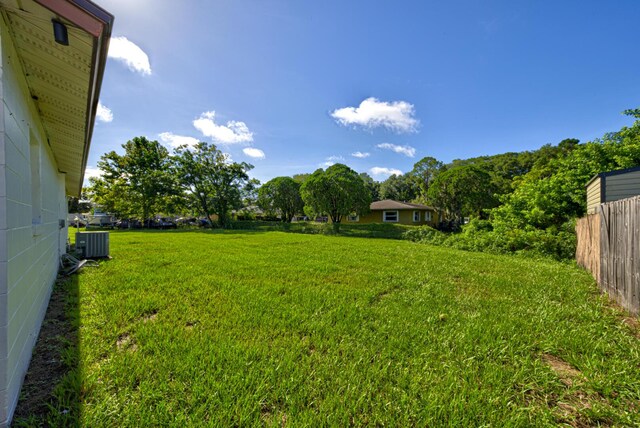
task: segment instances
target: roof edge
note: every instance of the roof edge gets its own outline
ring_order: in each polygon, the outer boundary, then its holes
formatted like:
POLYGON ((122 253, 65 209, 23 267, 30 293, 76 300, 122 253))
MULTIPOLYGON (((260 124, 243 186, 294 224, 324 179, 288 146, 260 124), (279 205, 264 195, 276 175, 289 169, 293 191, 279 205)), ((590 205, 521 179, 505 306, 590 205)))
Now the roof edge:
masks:
POLYGON ((97 112, 104 72, 107 60, 112 28, 113 28, 114 16, 92 2, 88 0, 73 0, 77 5, 79 2, 87 13, 96 13, 96 18, 104 22, 104 30, 101 36, 94 41, 94 57, 92 61, 92 74, 90 82, 90 93, 88 99, 88 106, 87 125, 85 137, 85 144, 81 169, 81 177, 77 194, 81 197, 85 172, 87 164, 92 136, 97 112))
POLYGON ((94 38, 88 93, 85 136, 81 169, 81 177, 77 192, 77 196, 81 195, 84 178, 97 110, 102 82, 107 60, 109 44, 114 21, 114 16, 90 0, 35 0, 37 3, 63 18, 77 25, 94 38))
POLYGON ((418 210, 435 210, 435 208, 428 206, 420 204, 416 204, 405 202, 403 202, 391 199, 383 199, 385 200, 375 201, 370 204, 370 209, 372 210, 376 209, 377 210, 391 210, 395 209, 418 210), (373 204, 380 203, 382 202, 390 202, 398 204, 404 205, 404 208, 397 207, 393 208, 372 208, 373 204))
POLYGON ((640 165, 636 166, 623 169, 604 172, 599 173, 594 176, 589 180, 585 186, 588 186, 594 181, 598 178, 600 178, 618 175, 627 173, 640 171, 640 165))

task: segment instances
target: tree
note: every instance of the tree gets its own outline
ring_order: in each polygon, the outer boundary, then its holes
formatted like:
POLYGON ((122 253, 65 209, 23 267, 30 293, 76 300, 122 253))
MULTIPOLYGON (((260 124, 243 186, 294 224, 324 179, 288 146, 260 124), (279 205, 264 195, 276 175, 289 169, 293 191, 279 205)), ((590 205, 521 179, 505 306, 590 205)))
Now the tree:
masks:
POLYGON ((380 183, 376 181, 367 173, 364 172, 359 174, 369 191, 370 192, 372 201, 376 201, 380 200, 380 183))
POLYGON ((293 180, 301 184, 312 175, 308 173, 301 173, 299 174, 294 174, 292 178, 293 178, 293 180))
POLYGON ((504 204, 492 211, 492 221, 494 229, 500 231, 518 229, 558 230, 570 220, 583 215, 586 209, 586 184, 595 175, 601 172, 627 168, 640 164, 640 119, 630 127, 623 127, 619 132, 609 133, 599 140, 578 145, 576 140, 564 140, 562 153, 555 156, 543 163, 538 164, 526 175, 519 182, 513 193, 504 198, 504 204))
POLYGON ((300 194, 300 184, 290 177, 276 177, 266 183, 258 189, 258 205, 264 210, 270 213, 274 213, 279 212, 283 222, 291 222, 294 215, 303 211, 304 203, 300 194))
POLYGON ((423 200, 427 199, 427 193, 431 183, 438 173, 444 169, 444 164, 433 157, 425 157, 413 165, 413 170, 409 173, 417 185, 419 194, 423 200))
POLYGON ((254 167, 246 163, 229 162, 229 156, 217 149, 215 145, 199 142, 193 147, 183 145, 177 148, 173 160, 179 181, 185 190, 196 202, 202 214, 206 216, 213 225, 213 214, 218 215, 218 222, 221 227, 225 227, 229 225, 231 211, 242 206, 243 196, 251 192, 256 183, 248 178, 247 172, 254 167))
POLYGON ((494 188, 491 175, 476 165, 471 164, 451 168, 439 174, 432 183, 428 191, 428 198, 439 208, 445 211, 451 220, 460 221, 466 216, 475 216, 482 217, 484 210, 495 207, 498 203, 494 195, 494 188))
POLYGON ((408 173, 403 175, 392 175, 380 184, 380 199, 389 199, 408 202, 414 200, 418 195, 418 187, 416 183, 408 173))
POLYGON ((176 195, 177 191, 175 177, 170 170, 170 158, 167 150, 156 141, 149 141, 146 137, 140 136, 133 139, 122 145, 125 151, 125 155, 119 155, 114 151, 104 154, 98 164, 98 168, 103 171, 102 177, 90 179, 91 186, 89 192, 95 202, 109 212, 124 216, 138 217, 144 220, 150 219, 157 213, 169 209, 171 202, 171 197, 176 195))
POLYGON ((88 212, 91 208, 91 203, 88 199, 89 189, 84 187, 83 188, 80 197, 70 197, 68 200, 68 213, 84 213, 88 212))
POLYGON ((329 215, 336 231, 338 231, 343 216, 349 215, 353 213, 363 214, 369 211, 371 200, 371 196, 362 179, 354 170, 343 164, 337 163, 324 170, 318 169, 304 182, 301 188, 301 193, 305 206, 305 211, 318 214, 325 213, 329 215))

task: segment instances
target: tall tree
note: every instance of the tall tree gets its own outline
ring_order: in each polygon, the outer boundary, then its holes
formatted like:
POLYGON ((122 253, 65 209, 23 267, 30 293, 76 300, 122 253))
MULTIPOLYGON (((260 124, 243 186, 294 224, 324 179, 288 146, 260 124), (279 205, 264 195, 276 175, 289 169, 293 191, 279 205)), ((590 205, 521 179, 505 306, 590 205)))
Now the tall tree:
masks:
POLYGON ((166 210, 170 205, 172 196, 176 194, 177 187, 175 177, 170 170, 170 160, 168 151, 156 141, 149 141, 146 137, 140 136, 133 139, 122 145, 125 151, 125 155, 119 155, 114 151, 104 154, 98 163, 98 167, 103 172, 101 177, 90 179, 91 187, 89 191, 95 202, 111 212, 122 215, 138 217, 144 220, 148 220, 158 213, 166 210))
POLYGON ((389 199, 408 202, 414 200, 418 195, 418 187, 416 183, 409 174, 404 174, 402 175, 392 175, 380 184, 380 199, 389 199))
POLYGON ((303 211, 304 204, 300 192, 300 184, 290 177, 277 177, 265 183, 265 184, 258 189, 258 205, 264 210, 272 214, 278 212, 281 216, 282 222, 291 222, 294 215, 303 211))
POLYGON ((180 182, 184 188, 197 202, 202 213, 213 225, 213 214, 217 215, 219 226, 224 227, 229 225, 231 210, 241 208, 243 196, 256 184, 249 179, 247 172, 254 167, 246 163, 230 162, 228 155, 217 149, 215 145, 204 142, 199 142, 194 147, 182 146, 177 148, 173 160, 180 182))
POLYGON ((413 165, 413 169, 410 173, 418 188, 419 195, 423 201, 427 201, 427 192, 431 183, 438 173, 444 169, 444 164, 433 157, 425 157, 413 165))
POLYGON ((475 216, 482 217, 485 210, 496 206, 498 202, 494 195, 494 188, 491 175, 476 165, 465 165, 448 169, 437 176, 430 187, 428 193, 429 198, 435 205, 444 210, 450 219, 460 221, 466 216, 475 216))
POLYGON ((372 201, 376 201, 380 200, 380 183, 374 180, 370 175, 365 172, 359 174, 363 181, 364 181, 365 185, 370 192, 372 201))
POLYGON ((312 175, 308 173, 301 173, 299 174, 294 174, 292 178, 293 178, 293 180, 301 184, 305 182, 304 181, 312 175))
POLYGON ((368 212, 371 204, 371 195, 364 182, 357 172, 345 165, 337 163, 324 170, 318 169, 304 182, 301 188, 302 197, 305 204, 305 211, 318 214, 325 213, 330 216, 335 230, 339 230, 342 217, 353 213, 362 214, 368 212))

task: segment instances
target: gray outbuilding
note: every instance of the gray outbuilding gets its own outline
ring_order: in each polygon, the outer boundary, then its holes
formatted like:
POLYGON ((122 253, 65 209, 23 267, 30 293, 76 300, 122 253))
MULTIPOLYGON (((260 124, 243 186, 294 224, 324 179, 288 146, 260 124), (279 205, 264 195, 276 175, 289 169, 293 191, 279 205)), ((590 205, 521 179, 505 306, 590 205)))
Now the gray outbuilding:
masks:
POLYGON ((587 213, 592 214, 596 212, 601 203, 614 201, 640 195, 640 166, 630 168, 600 173, 595 176, 588 182, 586 187, 587 193, 587 213))

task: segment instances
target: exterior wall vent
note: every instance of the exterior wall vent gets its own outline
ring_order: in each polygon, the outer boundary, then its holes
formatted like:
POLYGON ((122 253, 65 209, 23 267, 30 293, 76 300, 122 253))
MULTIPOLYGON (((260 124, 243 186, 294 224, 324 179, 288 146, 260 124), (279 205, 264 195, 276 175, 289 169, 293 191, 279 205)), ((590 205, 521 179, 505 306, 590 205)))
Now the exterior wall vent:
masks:
POLYGON ((80 232, 76 233, 76 249, 84 259, 91 258, 98 258, 109 257, 109 232, 103 231, 97 232, 80 232))

